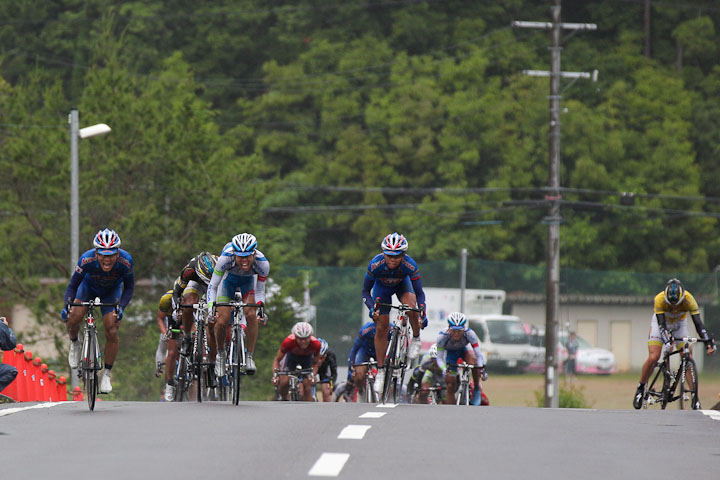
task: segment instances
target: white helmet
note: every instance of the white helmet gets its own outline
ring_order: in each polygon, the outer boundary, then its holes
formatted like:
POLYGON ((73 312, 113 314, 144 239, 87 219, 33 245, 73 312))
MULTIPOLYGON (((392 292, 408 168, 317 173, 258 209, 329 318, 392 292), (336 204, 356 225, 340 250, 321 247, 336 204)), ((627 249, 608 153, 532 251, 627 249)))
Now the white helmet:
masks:
POLYGON ((437 344, 435 343, 430 346, 428 353, 430 356, 430 357, 434 359, 437 358, 438 354, 437 349, 437 344))
POLYGON ((450 329, 457 330, 465 330, 467 322, 465 315, 460 312, 451 312, 447 318, 448 326, 450 329))
POLYGON ((105 228, 106 229, 98 231, 94 238, 93 243, 97 251, 101 255, 114 255, 121 244, 120 236, 113 230, 105 228))
POLYGON ((247 233, 243 233, 237 235, 233 237, 231 242, 234 250, 234 254, 238 256, 248 256, 254 254, 257 247, 257 241, 255 236, 251 234, 247 233))
POLYGON ((396 232, 386 236, 381 243, 381 247, 384 253, 388 255, 402 255, 407 251, 408 247, 408 243, 405 237, 401 234, 396 232))
POLYGON ((311 337, 313 333, 313 329, 312 325, 307 322, 298 322, 292 327, 291 332, 296 338, 307 338, 311 337))

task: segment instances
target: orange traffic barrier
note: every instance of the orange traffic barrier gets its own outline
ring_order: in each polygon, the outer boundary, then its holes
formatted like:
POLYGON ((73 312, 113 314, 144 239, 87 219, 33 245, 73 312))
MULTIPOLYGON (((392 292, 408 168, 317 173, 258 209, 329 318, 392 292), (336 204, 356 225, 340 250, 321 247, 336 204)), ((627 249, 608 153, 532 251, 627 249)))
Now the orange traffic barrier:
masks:
POLYGON ((23 344, 17 344, 13 350, 4 352, 3 357, 3 363, 13 366, 18 370, 18 374, 13 382, 10 383, 2 392, 2 394, 7 396, 19 403, 24 396, 24 386, 22 382, 22 368, 24 361, 23 357, 24 349, 23 344), (21 390, 23 393, 21 396, 20 392, 21 390))
POLYGON ((49 369, 46 363, 42 363, 40 367, 41 377, 41 392, 42 396, 41 401, 52 401, 51 399, 49 385, 49 377, 48 375, 49 369))
POLYGON ((81 389, 81 387, 77 386, 73 388, 72 395, 72 400, 75 401, 80 401, 84 400, 84 395, 81 389))
POLYGON ((47 390, 48 401, 52 402, 57 401, 57 393, 56 376, 54 370, 48 369, 47 373, 48 377, 47 390))
POLYGON ((24 397, 22 401, 34 401, 34 382, 33 367, 32 363, 33 355, 31 351, 25 351, 23 358, 22 377, 21 382, 25 384, 20 386, 24 389, 24 397))
POLYGON ((43 401, 44 392, 43 391, 43 375, 41 369, 42 361, 40 357, 35 357, 33 361, 34 388, 34 401, 43 401))
POLYGON ((56 378, 57 394, 57 401, 67 401, 67 393, 66 380, 64 376, 61 376, 56 378))

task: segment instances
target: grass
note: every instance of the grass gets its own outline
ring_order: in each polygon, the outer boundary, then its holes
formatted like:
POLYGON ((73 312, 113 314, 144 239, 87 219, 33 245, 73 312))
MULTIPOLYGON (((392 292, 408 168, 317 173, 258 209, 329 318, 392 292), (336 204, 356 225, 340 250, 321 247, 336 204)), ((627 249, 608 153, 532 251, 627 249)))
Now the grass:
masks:
MULTIPOLYGON (((631 372, 605 376, 585 375, 576 377, 574 384, 582 393, 589 408, 605 410, 623 410, 632 409, 632 399, 638 383, 639 372, 631 372)), ((544 392, 544 376, 540 374, 521 374, 511 375, 492 374, 484 384, 485 391, 489 398, 492 406, 506 406, 535 407, 537 403, 535 392, 544 392)), ((720 391, 720 372, 706 372, 700 374, 699 392, 703 409, 710 409, 718 403, 720 391)), ((667 407, 675 410, 680 407, 675 401, 667 407)), ((565 380, 561 376, 561 387, 565 380)))

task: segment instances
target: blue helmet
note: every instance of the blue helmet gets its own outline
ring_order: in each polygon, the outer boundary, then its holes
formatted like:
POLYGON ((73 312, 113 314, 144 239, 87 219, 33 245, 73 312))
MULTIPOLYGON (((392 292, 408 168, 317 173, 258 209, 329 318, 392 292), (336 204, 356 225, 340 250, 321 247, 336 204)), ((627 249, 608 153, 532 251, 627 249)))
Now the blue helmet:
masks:
POLYGON ((466 328, 467 322, 465 315, 459 312, 452 312, 447 318, 448 326, 450 329, 457 330, 463 330, 466 328))

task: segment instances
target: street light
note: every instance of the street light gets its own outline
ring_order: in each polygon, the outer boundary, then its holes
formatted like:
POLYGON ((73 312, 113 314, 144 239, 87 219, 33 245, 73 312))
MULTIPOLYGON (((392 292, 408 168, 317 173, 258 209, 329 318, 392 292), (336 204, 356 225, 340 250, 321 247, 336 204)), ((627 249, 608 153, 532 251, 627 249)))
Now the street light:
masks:
POLYGON ((74 107, 67 118, 70 125, 71 169, 71 261, 70 270, 72 273, 79 258, 79 181, 78 138, 87 138, 108 133, 112 130, 107 124, 98 124, 79 129, 79 111, 74 107))

